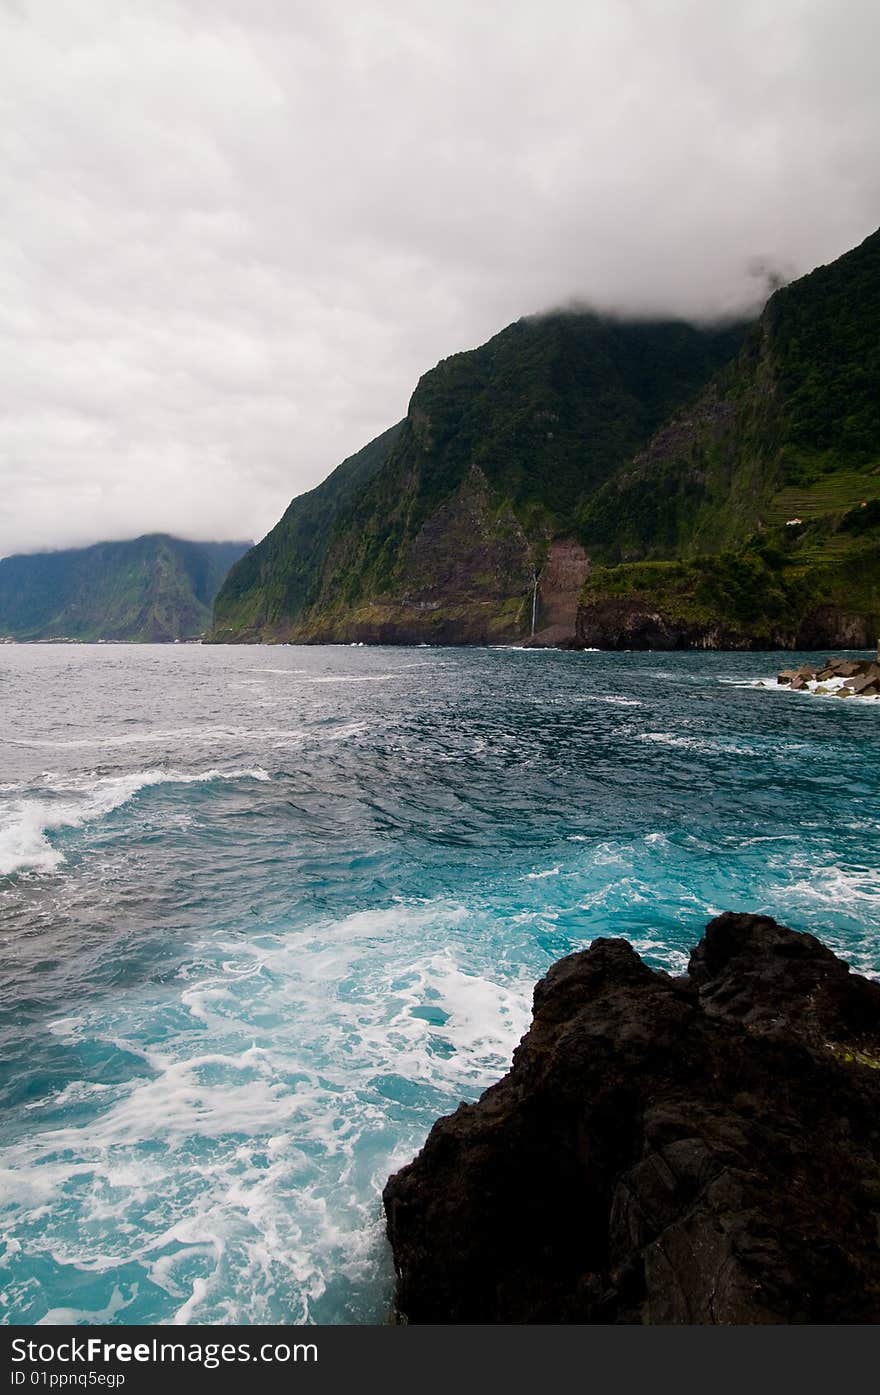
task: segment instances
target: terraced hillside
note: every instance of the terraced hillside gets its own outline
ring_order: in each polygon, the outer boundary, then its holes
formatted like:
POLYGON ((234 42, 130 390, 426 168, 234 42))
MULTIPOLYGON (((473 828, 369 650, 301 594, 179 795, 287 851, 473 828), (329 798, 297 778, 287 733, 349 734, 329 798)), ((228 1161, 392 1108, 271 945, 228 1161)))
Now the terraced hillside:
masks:
POLYGON ((633 646, 658 640, 658 613, 666 626, 663 643, 745 645, 875 644, 880 626, 880 232, 855 250, 774 294, 739 357, 685 410, 663 426, 645 450, 596 493, 581 516, 582 538, 595 563, 582 595, 580 640, 633 646))

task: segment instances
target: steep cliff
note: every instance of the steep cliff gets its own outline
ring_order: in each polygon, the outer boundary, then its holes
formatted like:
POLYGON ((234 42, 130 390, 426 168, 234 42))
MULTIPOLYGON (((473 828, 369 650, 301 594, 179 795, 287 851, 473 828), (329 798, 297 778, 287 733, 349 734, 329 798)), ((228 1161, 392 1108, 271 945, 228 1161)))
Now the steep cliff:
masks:
POLYGON ((596 567, 587 582, 579 628, 582 643, 628 647, 686 647, 694 643, 723 647, 800 647, 876 643, 880 626, 880 238, 878 231, 853 251, 775 293, 741 352, 684 411, 673 415, 641 453, 591 497, 580 518, 581 538, 596 567))
MULTIPOLYGON (((530 635, 535 583, 538 578, 538 626, 552 628, 561 552, 550 545, 571 538, 584 501, 646 442, 662 421, 696 393, 743 342, 744 327, 700 328, 678 322, 627 323, 574 311, 518 321, 478 349, 444 360, 418 382, 405 421, 345 463, 316 490, 293 502, 278 527, 233 570, 216 601, 214 639, 258 639, 480 642, 530 635)), ((568 604, 565 624, 573 635, 576 605, 568 604)))
POLYGON ((213 639, 224 640, 577 643, 605 647, 818 647, 877 642, 880 616, 880 231, 853 251, 774 293, 754 327, 700 328, 676 322, 627 323, 586 313, 561 313, 519 321, 478 349, 444 360, 417 385, 405 420, 339 467, 318 489, 293 501, 281 522, 232 572, 216 601, 213 639))
POLYGON ((533 1025, 515 1052, 511 1072, 478 1100, 435 1124, 420 1155, 388 1181, 383 1198, 397 1273, 397 1308, 403 1318, 418 1323, 839 1323, 880 1321, 880 985, 855 975, 813 936, 793 932, 765 917, 726 913, 711 922, 681 979, 648 968, 625 940, 603 940, 555 964, 535 989, 533 1025))

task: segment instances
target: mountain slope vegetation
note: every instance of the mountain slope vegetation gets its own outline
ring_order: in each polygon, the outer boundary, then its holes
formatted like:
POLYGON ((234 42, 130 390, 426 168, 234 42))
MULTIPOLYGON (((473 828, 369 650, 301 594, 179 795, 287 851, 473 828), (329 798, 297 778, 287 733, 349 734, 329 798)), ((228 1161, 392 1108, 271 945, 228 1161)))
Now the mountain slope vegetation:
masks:
POLYGON ((230 565, 248 549, 248 543, 194 543, 155 533, 129 541, 101 543, 86 548, 10 556, 0 560, 0 636, 22 640, 71 639, 83 641, 107 640, 161 642, 198 637, 209 625, 214 597, 230 565))
POLYGON ((554 540, 571 535, 583 503, 648 440, 665 418, 697 392, 743 343, 743 325, 702 328, 679 322, 624 323, 581 311, 520 320, 479 348, 444 360, 419 381, 404 421, 341 466, 316 490, 293 501, 279 525, 233 569, 216 601, 214 639, 473 641, 518 637, 526 631, 535 577, 542 569, 554 540))
POLYGON ((880 626, 880 235, 878 231, 851 252, 774 293, 756 323, 703 328, 674 321, 635 323, 574 311, 519 320, 479 348, 444 360, 418 382, 405 420, 341 465, 318 489, 293 501, 279 525, 233 569, 217 598, 212 639, 468 643, 519 640, 607 645, 802 646, 874 643, 880 626))
POLYGON ((875 643, 880 622, 880 235, 878 231, 853 251, 774 293, 738 357, 717 375, 697 399, 663 426, 644 451, 593 496, 579 518, 580 535, 595 564, 585 589, 584 603, 593 607, 605 597, 648 600, 687 622, 722 620, 733 634, 770 643, 835 643, 834 628, 814 623, 818 609, 860 619, 855 626, 839 622, 840 641, 859 634, 865 644, 875 643), (645 567, 651 561, 676 561, 677 569, 645 567))

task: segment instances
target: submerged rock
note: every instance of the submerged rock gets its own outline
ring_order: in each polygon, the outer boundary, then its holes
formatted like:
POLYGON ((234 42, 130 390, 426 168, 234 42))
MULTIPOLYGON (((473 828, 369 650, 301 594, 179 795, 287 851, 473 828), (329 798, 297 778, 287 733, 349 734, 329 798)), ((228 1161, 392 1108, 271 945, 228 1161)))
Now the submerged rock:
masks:
POLYGON ((383 1195, 397 1274, 397 1307, 402 1319, 422 1323, 845 1323, 880 1320, 880 985, 858 976, 817 940, 764 917, 726 913, 711 922, 682 979, 649 969, 625 940, 605 939, 556 963, 535 988, 533 1025, 517 1049, 510 1073, 475 1102, 436 1122, 418 1157, 389 1180, 383 1195))

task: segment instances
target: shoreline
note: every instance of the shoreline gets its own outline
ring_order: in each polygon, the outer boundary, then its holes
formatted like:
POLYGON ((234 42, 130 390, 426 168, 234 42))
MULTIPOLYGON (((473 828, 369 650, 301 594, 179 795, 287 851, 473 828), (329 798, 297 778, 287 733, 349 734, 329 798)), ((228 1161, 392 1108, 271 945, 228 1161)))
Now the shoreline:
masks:
POLYGON ((397 1278, 395 1306, 400 1321, 413 1323, 708 1325, 880 1322, 880 1267, 874 1207, 880 1184, 880 983, 856 974, 816 937, 789 929, 766 916, 726 912, 711 921, 681 977, 651 970, 626 939, 602 939, 556 962, 535 987, 532 1025, 515 1052, 509 1072, 475 1101, 438 1120, 417 1156, 389 1179, 382 1195, 397 1278))
MULTIPOLYGON (((453 650, 478 652, 486 650, 571 654, 648 654, 671 658, 677 655, 711 654, 726 655, 752 655, 827 654, 829 646, 807 647, 728 648, 698 645, 675 648, 638 646, 630 648, 562 644, 538 645, 527 641, 478 642, 378 641, 323 641, 319 642, 273 639, 237 640, 210 640, 206 638, 178 640, 77 639, 60 637, 49 639, 20 639, 0 636, 0 647, 90 647, 163 648, 198 647, 235 650, 254 648, 328 649, 453 650)), ((851 648, 839 647, 838 655, 862 657, 876 653, 873 645, 851 648)))

